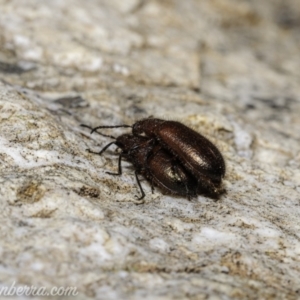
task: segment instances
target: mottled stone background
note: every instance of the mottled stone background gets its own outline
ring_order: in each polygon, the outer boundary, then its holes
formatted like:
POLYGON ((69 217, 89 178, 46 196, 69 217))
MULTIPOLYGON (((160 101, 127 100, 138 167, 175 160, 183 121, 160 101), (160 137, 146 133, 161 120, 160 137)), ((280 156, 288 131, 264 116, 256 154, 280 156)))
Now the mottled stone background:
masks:
MULTIPOLYGON (((0 0, 0 225, 0 287, 32 285, 39 287, 77 287, 79 299, 287 299, 298 299, 300 295, 300 84, 300 0, 185 0, 64 0, 14 0, 10 1, 0 0), (133 201, 139 192, 131 165, 124 162, 124 176, 114 178, 104 172, 117 170, 117 154, 113 148, 100 157, 87 153, 86 148, 100 150, 109 140, 78 126, 83 123, 93 126, 125 123, 130 124, 149 115, 179 120, 201 132, 217 144, 226 159, 227 173, 224 182, 227 192, 218 202, 202 196, 192 200, 163 195, 157 188, 152 195, 150 185, 143 179, 142 184, 147 194, 143 205, 136 205, 133 201)), ((107 133, 116 135, 129 130, 118 129, 107 133)))

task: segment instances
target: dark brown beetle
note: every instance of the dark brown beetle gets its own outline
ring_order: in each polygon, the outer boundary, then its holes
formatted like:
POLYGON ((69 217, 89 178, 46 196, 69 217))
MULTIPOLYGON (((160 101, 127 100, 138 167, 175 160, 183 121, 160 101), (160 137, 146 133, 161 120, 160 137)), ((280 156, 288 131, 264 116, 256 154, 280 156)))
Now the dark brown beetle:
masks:
MULTIPOLYGON (((222 155, 216 146, 206 138, 197 132, 186 126, 176 121, 170 121, 152 118, 148 118, 136 122, 133 126, 125 125, 120 125, 116 127, 132 127, 132 132, 134 136, 139 136, 144 135, 159 145, 166 150, 181 163, 177 165, 183 165, 186 170, 195 177, 198 183, 197 191, 202 194, 204 190, 213 197, 216 196, 224 191, 221 187, 221 181, 225 174, 225 163, 222 155)), ((93 129, 92 132, 100 128, 113 128, 116 126, 100 126, 93 129)))
POLYGON ((221 181, 225 174, 225 162, 218 148, 206 138, 197 132, 186 126, 178 122, 151 118, 147 118, 139 121, 134 124, 132 129, 133 135, 139 135, 144 134, 147 136, 157 140, 160 145, 169 151, 179 159, 186 168, 188 170, 196 177, 198 181, 212 193, 218 193, 221 183, 221 181))
MULTIPOLYGON (((136 179, 142 195, 138 200, 144 198, 145 194, 141 186, 138 176, 139 173, 143 175, 151 182, 152 190, 154 185, 158 187, 165 193, 191 198, 196 196, 198 192, 198 184, 196 179, 188 172, 185 169, 176 158, 164 149, 152 139, 142 136, 136 136, 128 134, 123 134, 115 139, 115 141, 108 144, 99 152, 89 151, 89 152, 101 155, 107 148, 114 144, 122 150, 119 156, 118 169, 118 173, 106 173, 113 175, 122 175, 121 158, 123 157, 127 158, 134 166, 136 179)), ((113 136, 104 135, 109 137, 114 138, 113 136)), ((90 128, 89 126, 83 125, 82 126, 90 128)), ((99 134, 103 135, 94 129, 99 134)))

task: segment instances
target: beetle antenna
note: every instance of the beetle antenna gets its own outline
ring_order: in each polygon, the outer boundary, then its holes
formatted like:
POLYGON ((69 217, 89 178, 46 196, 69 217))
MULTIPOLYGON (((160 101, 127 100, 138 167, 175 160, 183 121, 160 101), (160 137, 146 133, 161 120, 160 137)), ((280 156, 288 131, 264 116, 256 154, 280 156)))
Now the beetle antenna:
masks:
POLYGON ((97 128, 94 128, 94 129, 91 127, 87 125, 83 124, 82 124, 79 126, 87 128, 91 130, 91 135, 94 131, 95 132, 102 136, 107 137, 114 139, 116 139, 116 137, 109 135, 104 134, 97 131, 97 128))
POLYGON ((121 125, 107 126, 99 126, 92 129, 91 134, 97 130, 98 129, 114 128, 132 128, 132 126, 130 125, 126 125, 125 124, 121 125))

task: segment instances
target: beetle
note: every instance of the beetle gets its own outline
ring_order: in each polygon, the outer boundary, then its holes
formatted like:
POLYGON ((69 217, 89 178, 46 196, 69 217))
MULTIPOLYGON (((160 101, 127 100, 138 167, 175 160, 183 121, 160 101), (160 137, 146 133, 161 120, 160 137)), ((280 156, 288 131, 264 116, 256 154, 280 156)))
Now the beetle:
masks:
MULTIPOLYGON (((116 140, 106 145, 100 152, 95 152, 88 149, 89 152, 100 155, 112 145, 114 144, 123 151, 119 154, 118 167, 118 172, 116 173, 106 172, 111 175, 122 175, 122 170, 121 163, 122 157, 126 157, 131 162, 135 168, 135 176, 142 195, 137 200, 141 200, 146 197, 139 180, 138 174, 144 175, 151 183, 152 190, 153 192, 153 185, 159 187, 164 193, 181 196, 189 198, 195 197, 200 190, 197 180, 186 170, 176 158, 163 148, 154 140, 144 136, 137 136, 130 134, 124 134, 116 138, 112 136, 105 135, 95 130, 92 130, 106 137, 114 138, 116 140)), ((86 125, 80 125, 84 127, 91 128, 86 125)))
POLYGON ((205 190, 213 196, 223 193, 224 191, 221 186, 222 180, 224 178, 226 170, 224 158, 217 147, 205 137, 199 133, 179 122, 159 119, 155 118, 147 118, 138 121, 131 126, 129 125, 105 126, 99 126, 90 131, 93 132, 101 128, 105 128, 128 127, 132 128, 132 135, 137 136, 145 136, 154 142, 158 144, 176 158, 186 170, 196 178, 199 187, 198 190, 205 190))

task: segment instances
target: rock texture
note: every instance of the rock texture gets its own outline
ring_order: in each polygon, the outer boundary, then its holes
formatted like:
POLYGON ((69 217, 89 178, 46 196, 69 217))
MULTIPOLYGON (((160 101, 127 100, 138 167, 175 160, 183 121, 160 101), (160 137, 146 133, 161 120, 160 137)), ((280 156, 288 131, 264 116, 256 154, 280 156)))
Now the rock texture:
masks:
MULTIPOLYGON (((252 1, 223 0, 205 1, 155 0, 25 1, 0 1, 0 207, 1 228, 0 235, 0 287, 10 286, 14 281, 17 286, 60 287, 77 286, 79 299, 298 299, 300 295, 300 117, 300 6, 297 0, 252 1), (134 196, 139 194, 131 164, 124 162, 122 177, 114 177, 105 173, 117 170, 117 155, 112 148, 101 156, 89 154, 86 149, 100 150, 110 139, 89 132, 81 123, 89 125, 132 124, 136 120, 150 115, 179 120, 201 132, 218 145, 226 160, 227 172, 224 184, 228 193, 217 201, 201 196, 193 200, 163 195, 157 188, 153 195, 147 181, 141 181, 146 193, 145 204, 136 205, 134 196)), ((106 132, 115 136, 129 130, 118 129, 106 132)))

